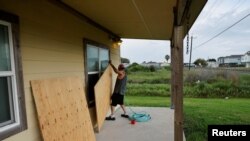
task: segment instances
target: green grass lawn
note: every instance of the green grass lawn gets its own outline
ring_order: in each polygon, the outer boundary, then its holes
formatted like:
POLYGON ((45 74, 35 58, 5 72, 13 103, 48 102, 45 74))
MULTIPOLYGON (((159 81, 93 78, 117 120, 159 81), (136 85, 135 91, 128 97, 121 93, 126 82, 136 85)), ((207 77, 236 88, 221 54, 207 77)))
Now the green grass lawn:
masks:
MULTIPOLYGON (((187 141, 205 141, 207 137, 207 126, 213 124, 250 124, 250 98, 243 99, 243 97, 250 97, 250 75, 246 74, 239 74, 239 76, 234 73, 230 73, 226 71, 217 72, 203 71, 199 73, 203 75, 199 75, 196 71, 188 75, 189 71, 185 71, 185 76, 189 76, 187 80, 184 84, 184 96, 189 98, 184 98, 184 129, 187 141), (191 84, 193 78, 196 83, 198 77, 203 82, 191 84), (216 98, 207 98, 205 97, 218 97, 216 98), (229 99, 224 99, 222 98, 229 97, 229 99), (204 97, 202 98, 193 98, 195 97, 204 97), (240 97, 242 98, 231 98, 233 97, 240 97), (228 76, 225 79, 224 76, 228 76), (214 77, 215 79, 210 79, 214 77)), ((154 72, 146 71, 128 72, 128 81, 125 102, 128 105, 134 106, 157 107, 169 107, 170 105, 170 84, 170 73, 169 69, 161 69, 154 72)))
POLYGON ((125 102, 127 106, 136 106, 153 107, 169 107, 170 103, 170 101, 169 97, 164 97, 148 96, 126 96, 125 98, 125 102))
MULTIPOLYGON (((207 125, 214 124, 250 124, 250 99, 212 99, 190 98, 184 98, 184 128, 187 141, 202 141, 206 140, 207 136, 207 125)), ((127 105, 134 106, 158 107, 169 107, 170 103, 170 97, 158 97, 136 96, 126 96, 125 101, 127 105)))

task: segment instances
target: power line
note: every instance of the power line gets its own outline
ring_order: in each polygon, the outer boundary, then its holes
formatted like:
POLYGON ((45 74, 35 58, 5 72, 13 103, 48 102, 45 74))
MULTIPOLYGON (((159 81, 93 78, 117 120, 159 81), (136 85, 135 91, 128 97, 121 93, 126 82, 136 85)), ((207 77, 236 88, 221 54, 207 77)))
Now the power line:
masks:
POLYGON ((212 40, 217 37, 224 33, 224 32, 228 30, 239 23, 243 20, 249 16, 250 16, 250 13, 248 13, 248 14, 233 24, 225 29, 219 33, 217 34, 213 37, 206 41, 195 47, 194 49, 196 49, 204 45, 212 40))
MULTIPOLYGON (((223 22, 224 19, 230 15, 234 14, 232 13, 238 10, 237 9, 241 7, 241 5, 247 0, 241 1, 242 0, 238 1, 238 2, 233 4, 233 7, 229 8, 230 11, 225 12, 225 16, 224 14, 223 17, 220 17, 219 20, 216 21, 216 23, 217 25, 222 22, 223 22)), ((211 30, 210 29, 208 33, 214 33, 214 31, 217 31, 220 27, 221 26, 217 26, 211 30)), ((207 34, 210 35, 212 34, 207 34)))
POLYGON ((220 1, 216 0, 216 1, 210 9, 205 18, 204 17, 204 21, 205 21, 210 18, 210 17, 220 6, 222 2, 221 0, 220 1), (218 3, 217 4, 217 2, 218 2, 218 3))

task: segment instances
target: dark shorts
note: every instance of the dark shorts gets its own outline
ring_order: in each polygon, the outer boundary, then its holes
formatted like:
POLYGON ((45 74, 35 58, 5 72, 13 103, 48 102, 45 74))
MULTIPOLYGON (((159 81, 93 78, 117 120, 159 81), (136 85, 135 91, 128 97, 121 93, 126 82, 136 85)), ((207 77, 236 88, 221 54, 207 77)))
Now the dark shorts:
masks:
POLYGON ((124 104, 123 100, 124 102, 124 95, 121 95, 117 93, 114 93, 111 98, 112 102, 111 105, 113 106, 117 106, 117 104, 122 105, 124 104))

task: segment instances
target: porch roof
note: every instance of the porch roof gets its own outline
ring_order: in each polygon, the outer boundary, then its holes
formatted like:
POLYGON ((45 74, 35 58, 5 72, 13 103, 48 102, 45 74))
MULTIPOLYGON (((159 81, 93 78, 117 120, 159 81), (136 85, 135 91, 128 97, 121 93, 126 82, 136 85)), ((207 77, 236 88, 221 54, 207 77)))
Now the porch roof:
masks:
MULTIPOLYGON (((87 21, 91 20, 96 25, 109 32, 118 37, 126 38, 143 39, 149 39, 170 40, 172 36, 174 21, 174 6, 178 9, 177 17, 176 21, 178 25, 184 25, 187 21, 187 17, 189 17, 189 28, 194 23, 200 12, 204 6, 207 0, 142 0, 62 0, 58 2, 63 4, 75 10, 86 17, 87 17, 87 21)), ((185 28, 185 33, 187 30, 185 28)))

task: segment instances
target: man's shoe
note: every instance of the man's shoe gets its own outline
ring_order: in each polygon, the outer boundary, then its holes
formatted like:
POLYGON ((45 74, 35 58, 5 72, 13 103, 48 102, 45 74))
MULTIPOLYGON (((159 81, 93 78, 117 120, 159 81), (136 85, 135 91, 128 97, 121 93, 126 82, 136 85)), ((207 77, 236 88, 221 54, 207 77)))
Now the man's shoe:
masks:
POLYGON ((110 117, 106 117, 106 120, 115 120, 115 117, 114 117, 108 116, 110 117))
POLYGON ((126 114, 121 114, 121 117, 128 118, 130 117, 126 114))

